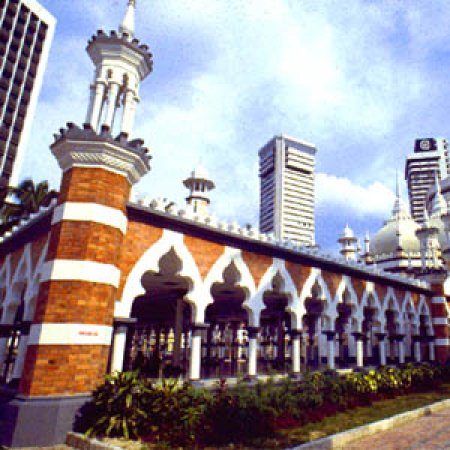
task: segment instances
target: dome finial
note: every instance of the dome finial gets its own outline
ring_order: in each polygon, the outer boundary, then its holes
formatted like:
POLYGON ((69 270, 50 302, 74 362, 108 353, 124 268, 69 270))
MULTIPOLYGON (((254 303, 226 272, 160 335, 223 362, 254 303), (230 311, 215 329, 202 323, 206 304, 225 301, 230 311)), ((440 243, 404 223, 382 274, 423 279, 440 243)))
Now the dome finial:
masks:
POLYGON ((122 22, 119 28, 119 32, 122 34, 125 34, 132 38, 134 37, 135 21, 135 16, 136 0, 128 0, 128 4, 126 12, 122 22))
POLYGON ((400 186, 399 173, 397 168, 396 171, 396 198, 399 199, 400 199, 400 186))

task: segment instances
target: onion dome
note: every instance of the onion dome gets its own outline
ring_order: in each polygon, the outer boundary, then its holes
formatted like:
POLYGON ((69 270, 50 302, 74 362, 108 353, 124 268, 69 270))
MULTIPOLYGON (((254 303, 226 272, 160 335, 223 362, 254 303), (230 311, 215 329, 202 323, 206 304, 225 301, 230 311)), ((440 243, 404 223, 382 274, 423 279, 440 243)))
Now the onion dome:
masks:
POLYGON ((397 181, 396 197, 393 208, 391 218, 386 221, 384 225, 375 235, 371 244, 371 250, 373 255, 391 254, 401 250, 407 253, 420 252, 420 244, 415 232, 421 227, 412 218, 406 204, 401 197, 400 192, 398 178, 397 181))

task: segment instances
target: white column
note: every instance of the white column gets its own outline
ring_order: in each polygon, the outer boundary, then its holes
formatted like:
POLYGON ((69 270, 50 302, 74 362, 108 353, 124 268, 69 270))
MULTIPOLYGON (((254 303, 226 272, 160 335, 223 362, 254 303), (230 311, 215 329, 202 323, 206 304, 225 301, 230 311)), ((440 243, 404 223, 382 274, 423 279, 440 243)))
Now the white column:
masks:
POLYGON ((12 377, 12 379, 20 379, 22 375, 27 348, 28 340, 28 335, 21 335, 19 339, 19 343, 17 352, 17 356, 15 362, 12 377))
POLYGON ((421 343, 419 339, 416 339, 414 342, 414 358, 416 362, 421 362, 421 343))
POLYGON ((112 354, 111 359, 111 372, 123 372, 123 366, 125 350, 126 345, 127 327, 126 325, 121 325, 114 329, 113 342, 112 354))
POLYGON ((257 339, 259 328, 257 327, 248 327, 247 332, 248 330, 248 377, 252 378, 257 375, 257 364, 258 344, 257 339))
POLYGON ((429 344, 429 357, 430 361, 434 361, 435 359, 435 346, 434 341, 430 341, 429 344))
POLYGON ((200 380, 201 362, 201 352, 202 332, 203 324, 197 324, 192 327, 191 348, 190 356, 189 377, 190 380, 200 380))
POLYGON ((405 347, 403 339, 399 339, 398 342, 398 352, 399 364, 404 364, 405 362, 405 347))
POLYGON ((335 339, 334 332, 330 331, 327 335, 327 345, 328 349, 327 354, 327 362, 328 368, 334 370, 335 368, 335 339))
POLYGON ((301 370, 301 332, 298 330, 291 330, 291 341, 292 363, 292 370, 293 374, 298 374, 301 370))
POLYGON ((97 81, 95 85, 92 89, 93 89, 93 98, 92 105, 89 110, 86 118, 86 122, 91 124, 91 127, 95 130, 99 129, 98 128, 101 114, 104 100, 105 90, 105 84, 101 81, 97 81))
POLYGON ((359 336, 355 336, 356 342, 356 363, 357 367, 363 367, 364 346, 364 343, 362 339, 362 335, 357 334, 359 336))
POLYGON ((108 103, 106 117, 104 123, 107 126, 112 130, 113 126, 114 118, 117 106, 117 99, 119 91, 119 85, 117 82, 111 81, 108 87, 108 103))
POLYGON ((379 337, 378 346, 379 344, 379 353, 380 365, 386 365, 386 342, 384 337, 379 337))
POLYGON ((137 103, 137 99, 135 94, 132 90, 128 89, 126 92, 125 97, 123 113, 122 118, 121 131, 126 133, 130 136, 132 130, 136 108, 137 103))

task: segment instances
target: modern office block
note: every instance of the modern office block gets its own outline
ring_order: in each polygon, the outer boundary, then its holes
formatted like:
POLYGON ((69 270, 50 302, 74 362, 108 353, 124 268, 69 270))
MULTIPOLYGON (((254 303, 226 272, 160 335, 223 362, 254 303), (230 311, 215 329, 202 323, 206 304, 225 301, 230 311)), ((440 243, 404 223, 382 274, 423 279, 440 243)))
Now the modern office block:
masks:
POLYGON ((449 173, 450 163, 448 152, 448 143, 445 139, 439 138, 427 138, 425 139, 417 139, 415 142, 414 153, 410 154, 407 158, 405 169, 405 178, 407 182, 410 205, 411 215, 417 222, 422 223, 427 194, 430 188, 435 185, 436 174, 439 180, 446 179, 449 173))
POLYGON ((259 174, 260 178, 260 231, 267 233, 273 233, 277 239, 289 239, 303 245, 311 246, 315 244, 314 197, 315 162, 316 147, 313 145, 294 138, 282 135, 273 137, 259 152, 260 164, 259 174))
POLYGON ((35 110, 56 22, 53 16, 35 0, 0 0, 0 186, 16 185, 35 110))

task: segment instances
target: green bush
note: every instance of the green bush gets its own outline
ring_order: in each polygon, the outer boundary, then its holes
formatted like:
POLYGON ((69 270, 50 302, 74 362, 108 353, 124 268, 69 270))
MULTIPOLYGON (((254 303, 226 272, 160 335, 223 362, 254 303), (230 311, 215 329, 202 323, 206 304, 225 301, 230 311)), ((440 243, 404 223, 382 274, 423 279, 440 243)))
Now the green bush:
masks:
POLYGON ((139 372, 117 373, 106 377, 105 383, 94 392, 92 400, 82 408, 76 422, 76 430, 86 432, 90 435, 137 438, 158 443, 169 447, 184 446, 192 447, 199 444, 220 445, 245 443, 253 439, 272 435, 277 428, 318 420, 341 409, 372 401, 380 394, 391 396, 415 390, 428 390, 450 379, 450 366, 435 366, 426 363, 418 365, 408 364, 401 368, 384 367, 378 370, 348 374, 340 376, 335 372, 307 372, 300 383, 287 379, 276 384, 272 379, 251 386, 243 382, 234 387, 229 387, 223 382, 214 390, 209 391, 195 388, 178 380, 164 380, 157 385, 139 377, 139 372))

